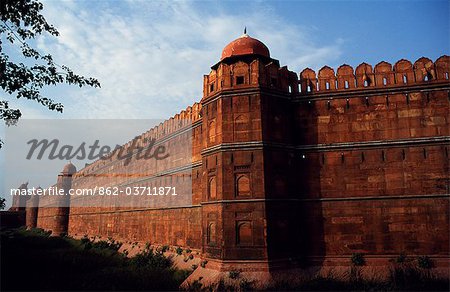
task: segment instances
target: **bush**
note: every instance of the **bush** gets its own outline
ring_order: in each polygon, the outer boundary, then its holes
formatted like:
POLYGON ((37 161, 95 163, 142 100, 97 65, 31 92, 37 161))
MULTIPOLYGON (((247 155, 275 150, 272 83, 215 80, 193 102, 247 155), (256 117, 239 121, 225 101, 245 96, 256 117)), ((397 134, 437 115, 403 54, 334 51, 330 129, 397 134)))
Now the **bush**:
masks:
POLYGON ((353 255, 352 253, 351 259, 352 265, 357 266, 362 266, 366 264, 364 256, 362 253, 354 253, 353 255))
POLYGON ((133 257, 129 259, 131 265, 138 269, 166 269, 172 267, 172 261, 160 253, 153 252, 153 249, 149 248, 139 253, 133 257))
POLYGON ((207 260, 203 260, 202 262, 201 260, 200 266, 203 268, 205 268, 207 263, 209 262, 207 260))
POLYGON ((179 255, 181 255, 183 251, 184 250, 180 247, 177 247, 176 249, 176 253, 179 255))
POLYGON ((241 272, 238 270, 230 270, 228 274, 229 278, 233 279, 237 279, 239 276, 241 272))
POLYGON ((434 263, 432 259, 430 257, 426 256, 419 256, 417 259, 417 263, 419 268, 423 269, 427 269, 428 270, 433 268, 434 267, 434 263))
POLYGON ((407 260, 407 256, 403 253, 402 253, 398 256, 397 256, 396 260, 395 258, 396 263, 405 263, 407 260))
POLYGON ((99 250, 109 249, 114 251, 118 251, 122 245, 122 243, 121 242, 117 242, 111 239, 111 240, 108 241, 102 240, 92 243, 92 248, 101 249, 99 250))

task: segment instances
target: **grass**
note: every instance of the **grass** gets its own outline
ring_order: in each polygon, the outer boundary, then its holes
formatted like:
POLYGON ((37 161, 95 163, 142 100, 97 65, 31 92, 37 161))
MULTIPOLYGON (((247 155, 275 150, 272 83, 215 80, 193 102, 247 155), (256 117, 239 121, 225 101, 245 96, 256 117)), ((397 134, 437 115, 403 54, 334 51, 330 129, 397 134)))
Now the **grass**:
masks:
MULTIPOLYGON (((43 290, 47 291, 88 290, 121 291, 178 290, 181 283, 189 276, 190 272, 173 268, 171 260, 163 255, 164 247, 154 251, 148 244, 142 252, 130 258, 119 252, 121 243, 110 239, 93 242, 86 237, 79 240, 68 237, 50 237, 48 233, 40 229, 27 230, 21 229, 1 230, 1 290, 43 290)), ((270 291, 409 291, 449 291, 449 280, 437 278, 433 273, 434 264, 429 257, 410 258, 401 255, 392 261, 390 277, 385 280, 366 279, 359 276, 355 278, 349 270, 349 280, 335 278, 332 273, 326 277, 317 276, 296 284, 291 282, 279 282, 266 289, 270 291)), ((231 271, 228 276, 238 282, 237 286, 227 286, 222 280, 217 286, 205 287, 198 281, 191 284, 189 291, 244 291, 253 290, 253 283, 241 276, 239 271, 231 271)), ((351 258, 353 264, 364 264, 363 258, 358 255, 351 258)), ((200 262, 200 266, 206 266, 207 260, 200 262)))
POLYGON ((1 282, 2 290, 44 290, 49 291, 78 290, 178 290, 179 286, 189 274, 189 272, 172 268, 171 260, 149 248, 131 258, 125 257, 123 253, 118 252, 119 243, 110 241, 103 241, 97 244, 85 239, 79 241, 69 237, 53 237, 39 229, 28 231, 21 229, 14 230, 2 230, 1 235, 1 282))

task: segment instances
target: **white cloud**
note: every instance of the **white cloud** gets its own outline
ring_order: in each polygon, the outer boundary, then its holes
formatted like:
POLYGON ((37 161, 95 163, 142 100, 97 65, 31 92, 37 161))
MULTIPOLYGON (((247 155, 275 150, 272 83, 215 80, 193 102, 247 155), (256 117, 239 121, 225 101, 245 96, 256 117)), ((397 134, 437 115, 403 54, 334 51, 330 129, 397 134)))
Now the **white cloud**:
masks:
MULTIPOLYGON (((102 85, 102 89, 84 89, 65 87, 57 92, 64 94, 65 118, 167 118, 202 98, 202 75, 209 73, 209 67, 219 60, 222 48, 230 41, 238 37, 244 25, 248 26, 250 35, 260 39, 269 47, 272 57, 279 59, 281 64, 287 64, 291 70, 298 72, 307 66, 316 68, 334 61, 340 56, 340 40, 335 40, 324 46, 316 46, 311 29, 301 27, 288 23, 270 9, 263 9, 243 14, 229 14, 218 9, 208 15, 193 2, 136 1, 110 2, 51 1, 46 3, 44 13, 48 21, 56 26, 61 34, 57 39, 46 37, 38 40, 39 48, 47 52, 52 52, 56 60, 69 66, 79 73, 98 78, 102 85)), ((206 1, 203 5, 215 5, 206 1)))

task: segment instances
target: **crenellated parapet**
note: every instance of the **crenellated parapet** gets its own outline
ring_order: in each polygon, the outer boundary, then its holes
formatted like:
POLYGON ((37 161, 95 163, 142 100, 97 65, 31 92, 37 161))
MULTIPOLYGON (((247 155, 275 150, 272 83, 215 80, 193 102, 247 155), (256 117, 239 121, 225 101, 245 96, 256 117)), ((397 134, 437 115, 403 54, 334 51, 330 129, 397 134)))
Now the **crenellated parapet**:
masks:
POLYGON ((306 94, 317 91, 321 92, 328 91, 359 89, 365 89, 373 87, 380 88, 394 86, 402 86, 414 84, 422 84, 425 82, 440 82, 445 81, 449 82, 450 60, 449 56, 443 55, 434 62, 428 58, 424 57, 419 58, 413 65, 410 61, 403 59, 399 60, 392 66, 390 63, 383 61, 377 64, 373 68, 370 64, 364 63, 357 66, 355 70, 350 66, 346 64, 340 66, 335 73, 334 69, 328 66, 321 67, 316 76, 315 71, 309 68, 304 69, 299 75, 299 84, 301 94, 306 94))
POLYGON ((209 75, 204 75, 204 83, 203 94, 204 98, 214 95, 220 91, 225 90, 230 90, 254 87, 260 87, 271 88, 288 93, 298 93, 298 78, 295 72, 289 71, 287 66, 280 67, 279 62, 274 59, 247 59, 244 58, 233 63, 222 62, 213 67, 209 75))
MULTIPOLYGON (((123 145, 122 146, 122 153, 127 153, 129 149, 135 149, 138 147, 146 147, 149 141, 153 140, 157 141, 162 139, 186 128, 190 128, 195 123, 201 120, 201 103, 194 103, 193 105, 188 107, 172 117, 164 121, 145 132, 137 136, 123 145)), ((110 156, 109 158, 98 160, 88 165, 77 173, 75 177, 83 176, 99 169, 115 160, 114 154, 110 156)))

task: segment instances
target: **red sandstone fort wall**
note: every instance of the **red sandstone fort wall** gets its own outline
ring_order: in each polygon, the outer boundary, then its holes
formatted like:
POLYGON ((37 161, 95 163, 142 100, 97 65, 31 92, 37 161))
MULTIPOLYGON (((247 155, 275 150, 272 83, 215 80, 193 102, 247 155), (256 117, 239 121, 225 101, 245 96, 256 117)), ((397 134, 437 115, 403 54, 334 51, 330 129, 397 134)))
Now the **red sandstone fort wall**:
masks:
MULTIPOLYGON (((181 135, 185 126, 180 120, 192 120, 192 160, 175 165, 144 165, 138 162, 127 167, 114 159, 95 162, 77 173, 72 186, 79 188, 102 184, 109 185, 111 181, 94 179, 95 174, 128 173, 143 173, 148 176, 192 163, 192 205, 177 208, 129 209, 107 207, 87 208, 70 208, 69 234, 110 236, 120 239, 203 248, 208 257, 232 259, 256 259, 289 256, 289 251, 304 248, 302 255, 317 257, 345 257, 358 251, 381 257, 403 253, 448 257, 449 249, 449 156, 449 56, 443 56, 434 62, 423 57, 413 64, 402 59, 393 66, 385 62, 373 66, 363 63, 354 69, 347 65, 339 67, 336 75, 331 67, 323 67, 317 75, 312 69, 304 69, 299 76, 276 64, 264 65, 258 61, 238 62, 233 66, 221 62, 205 79, 203 107, 198 104, 136 138, 139 145, 144 146, 144 140, 153 137, 162 143, 184 144, 189 137, 181 135), (241 204, 231 205, 221 204, 222 200, 241 200, 241 204), (243 84, 235 84, 237 75, 243 76, 243 84), (225 143, 229 147, 222 151, 216 149, 225 143), (232 148, 245 143, 246 149, 232 148)), ((45 228, 50 227, 54 210, 39 211, 38 225, 45 228)), ((122 177, 113 183, 124 183, 134 178, 122 177)), ((131 147, 132 140, 123 147, 131 147)))
POLYGON ((309 256, 338 258, 336 262, 345 262, 352 253, 360 252, 375 256, 388 257, 400 253, 433 255, 437 258, 448 256, 449 252, 449 127, 449 56, 443 56, 434 63, 423 57, 413 64, 406 60, 401 60, 392 68, 387 62, 380 62, 373 71, 371 66, 364 63, 357 67, 356 72, 348 65, 341 65, 336 76, 333 69, 325 67, 320 70, 317 79, 314 71, 307 69, 300 73, 300 92, 290 102, 268 96, 265 100, 267 133, 266 138, 274 144, 265 154, 266 197, 276 198, 281 197, 299 202, 297 209, 304 213, 298 219, 298 225, 286 223, 286 208, 275 209, 273 225, 286 230, 281 232, 307 249, 305 253, 309 256))

